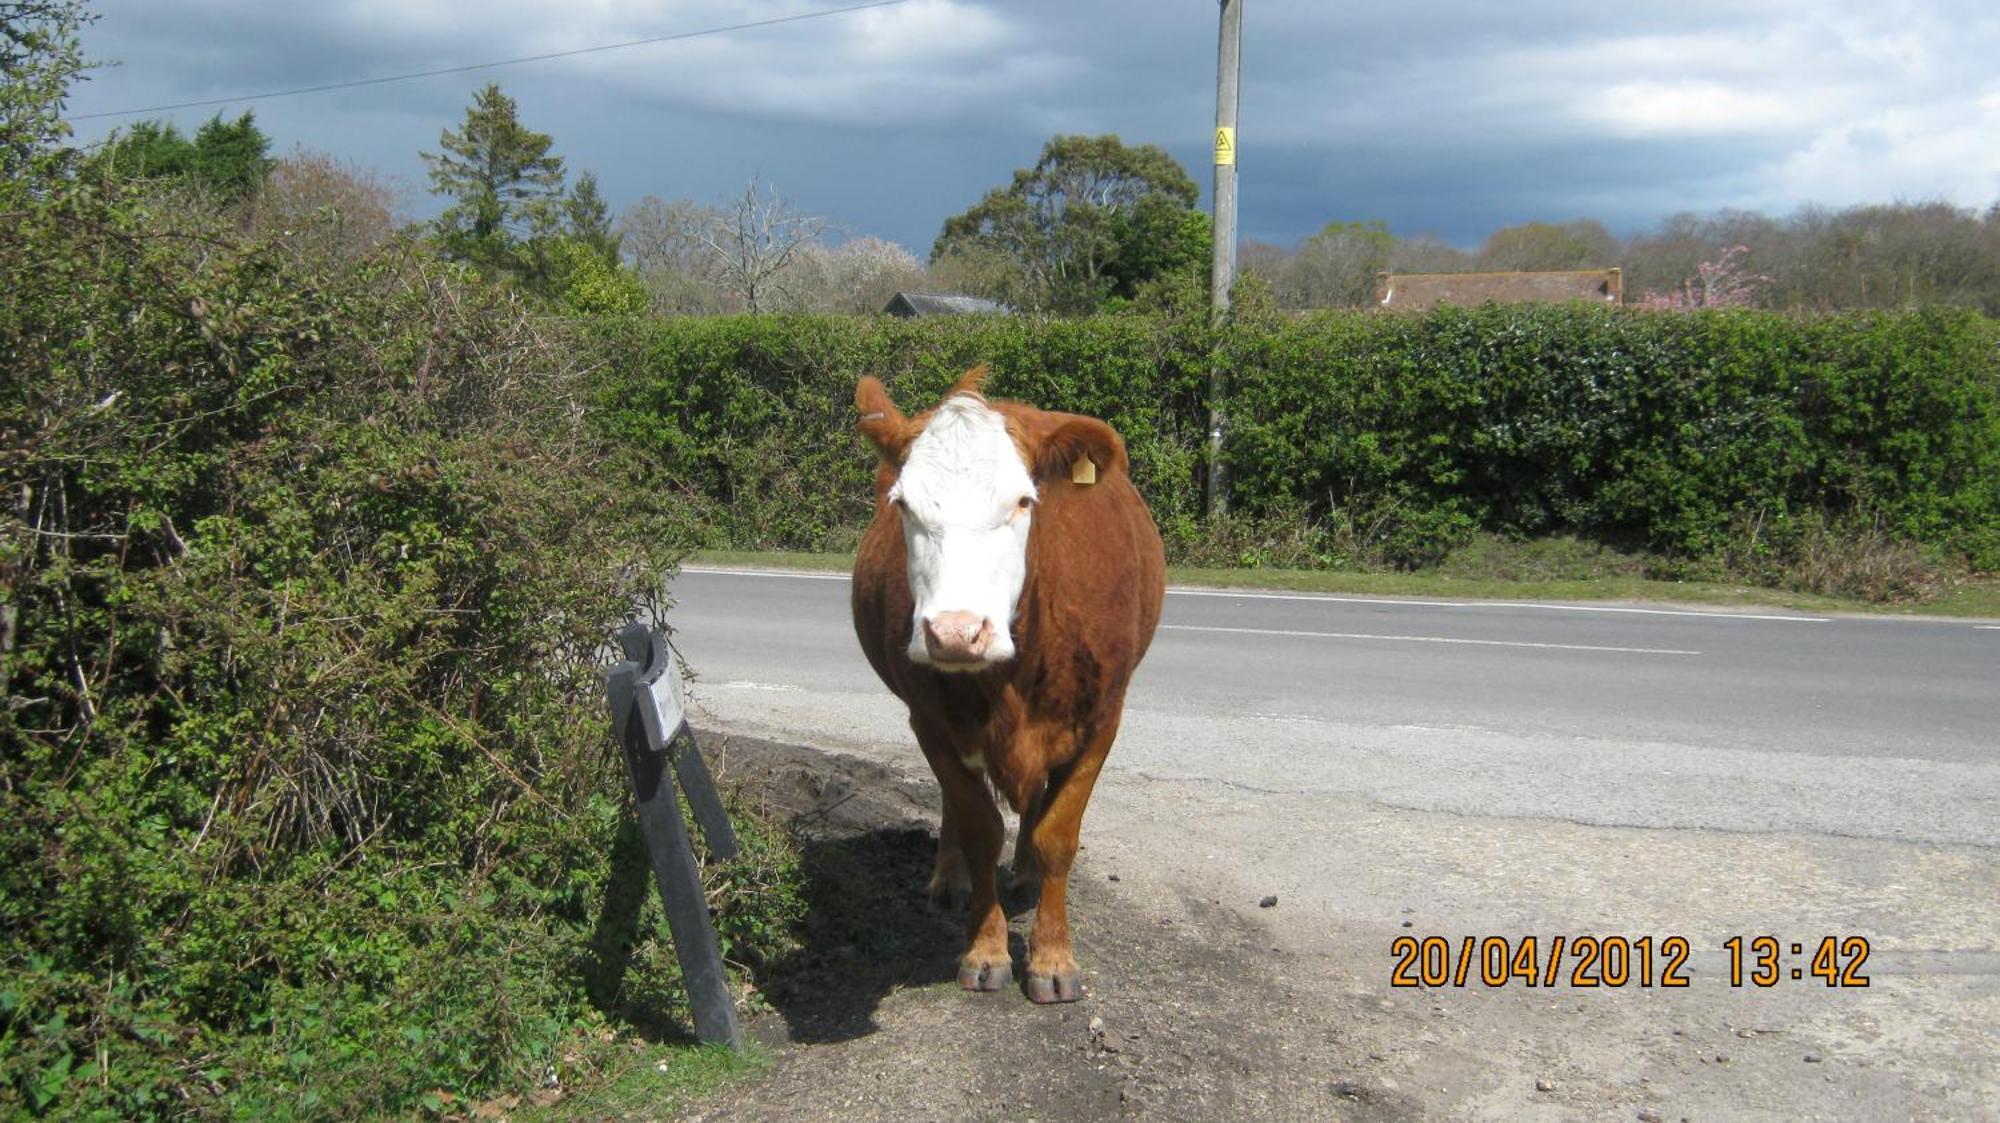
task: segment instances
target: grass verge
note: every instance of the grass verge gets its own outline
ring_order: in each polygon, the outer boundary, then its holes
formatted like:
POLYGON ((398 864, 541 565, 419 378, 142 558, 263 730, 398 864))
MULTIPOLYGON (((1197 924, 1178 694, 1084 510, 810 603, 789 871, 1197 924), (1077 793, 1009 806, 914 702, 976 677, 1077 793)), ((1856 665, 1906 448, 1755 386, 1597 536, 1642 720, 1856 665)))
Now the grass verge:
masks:
POLYGON ((770 1055, 754 1046, 741 1055, 719 1046, 659 1045, 635 1043, 618 1066, 601 1073, 586 1089, 570 1095, 542 1100, 531 1097, 507 1096, 494 1103, 515 1123, 552 1123, 580 1118, 607 1120, 649 1120, 673 1118, 685 1105, 707 1098, 726 1086, 768 1070, 770 1055))
MULTIPOLYGON (((1949 587, 1934 600, 1921 603, 1875 604, 1858 600, 1729 583, 1661 581, 1628 576, 1562 580, 1507 580, 1432 573, 1360 573, 1294 569, 1169 567, 1169 583, 1180 586, 1459 600, 1597 601, 1604 600, 1703 605, 1730 608, 1783 608, 1808 612, 1835 612, 1936 617, 2000 618, 2000 578, 1979 578, 1949 587)), ((822 572, 849 571, 854 563, 852 554, 767 551, 705 550, 690 555, 687 566, 784 569, 822 572)))

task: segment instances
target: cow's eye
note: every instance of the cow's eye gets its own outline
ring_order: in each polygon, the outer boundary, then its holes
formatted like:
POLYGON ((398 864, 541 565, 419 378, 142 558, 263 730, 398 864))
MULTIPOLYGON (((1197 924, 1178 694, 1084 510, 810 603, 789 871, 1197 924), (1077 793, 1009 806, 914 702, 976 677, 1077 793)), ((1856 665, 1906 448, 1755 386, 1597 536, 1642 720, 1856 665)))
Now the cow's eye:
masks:
POLYGON ((1035 501, 1033 497, 1028 495, 1023 495, 1018 501, 1017 508, 1022 511, 1026 511, 1032 507, 1035 501))

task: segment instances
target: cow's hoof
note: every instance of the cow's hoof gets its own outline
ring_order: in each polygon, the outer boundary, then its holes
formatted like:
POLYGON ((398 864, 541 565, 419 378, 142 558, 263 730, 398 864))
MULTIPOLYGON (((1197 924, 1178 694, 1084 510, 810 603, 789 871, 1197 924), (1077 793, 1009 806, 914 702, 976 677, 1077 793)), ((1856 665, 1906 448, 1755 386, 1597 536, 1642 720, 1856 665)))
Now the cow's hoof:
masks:
POLYGON ((1010 961, 1004 959, 997 962, 984 964, 967 961, 961 963, 958 974, 958 985, 964 990, 984 992, 998 991, 1010 985, 1012 978, 1012 966, 1010 961))
POLYGON ((1046 975, 1029 973, 1026 988, 1028 997, 1037 1004, 1047 1004, 1073 1002, 1081 998, 1081 972, 1070 971, 1046 975))

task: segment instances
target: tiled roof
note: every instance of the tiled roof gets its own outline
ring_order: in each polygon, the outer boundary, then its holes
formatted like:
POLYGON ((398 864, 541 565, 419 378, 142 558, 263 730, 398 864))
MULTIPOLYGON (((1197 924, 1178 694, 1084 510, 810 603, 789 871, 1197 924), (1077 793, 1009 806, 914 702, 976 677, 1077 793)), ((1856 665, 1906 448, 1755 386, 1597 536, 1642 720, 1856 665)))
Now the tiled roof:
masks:
POLYGON ((1622 299, 1622 271, 1618 268, 1595 270, 1410 274, 1380 274, 1377 296, 1378 306, 1388 309, 1422 311, 1444 304, 1473 306, 1490 301, 1500 303, 1560 303, 1577 299, 1618 305, 1622 299))
POLYGON ((975 313, 1004 313, 1012 310, 993 300, 957 294, 913 293, 897 292, 883 310, 887 314, 905 317, 975 313))

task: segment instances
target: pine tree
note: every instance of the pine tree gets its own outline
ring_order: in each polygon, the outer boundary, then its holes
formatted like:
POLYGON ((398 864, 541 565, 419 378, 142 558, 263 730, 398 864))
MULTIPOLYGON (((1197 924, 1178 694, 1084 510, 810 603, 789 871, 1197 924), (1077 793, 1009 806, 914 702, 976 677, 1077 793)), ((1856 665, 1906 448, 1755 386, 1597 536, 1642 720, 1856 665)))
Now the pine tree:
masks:
POLYGON ((619 264, 622 237, 614 233, 608 205, 598 190, 598 182, 594 172, 584 171, 563 203, 566 236, 588 248, 603 258, 608 265, 615 267, 619 264))
POLYGON ((177 180, 186 178, 192 172, 194 161, 193 146, 172 122, 161 120, 141 120, 126 130, 115 131, 104 151, 104 163, 116 178, 128 180, 177 180))
POLYGON ((439 217, 437 226, 448 251, 487 266, 512 269, 521 240, 544 232, 554 224, 565 178, 562 158, 549 154, 553 138, 526 128, 519 122, 516 103, 491 82, 476 95, 460 131, 444 130, 439 138, 443 153, 422 153, 429 168, 432 193, 456 197, 457 202, 439 217))
POLYGON ((201 126, 191 141, 173 123, 163 120, 144 120, 115 133, 98 158, 99 166, 118 179, 195 183, 225 202, 241 201, 265 182, 275 162, 267 155, 271 139, 255 125, 253 113, 248 111, 234 121, 225 121, 219 113, 201 126))
POLYGON ((199 129, 192 143, 190 171, 193 178, 226 199, 242 199, 264 182, 275 162, 268 157, 269 138, 255 125, 252 112, 246 111, 235 122, 225 122, 219 113, 199 129))

